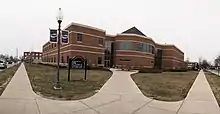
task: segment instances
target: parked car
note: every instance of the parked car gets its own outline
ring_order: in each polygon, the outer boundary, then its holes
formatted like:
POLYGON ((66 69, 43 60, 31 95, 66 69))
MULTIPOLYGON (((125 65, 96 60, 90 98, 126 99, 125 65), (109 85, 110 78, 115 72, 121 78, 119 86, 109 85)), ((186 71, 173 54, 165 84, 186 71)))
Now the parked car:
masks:
POLYGON ((12 64, 13 62, 12 61, 8 61, 8 64, 12 64))
POLYGON ((4 60, 0 60, 0 68, 7 68, 7 65, 5 61, 4 60))

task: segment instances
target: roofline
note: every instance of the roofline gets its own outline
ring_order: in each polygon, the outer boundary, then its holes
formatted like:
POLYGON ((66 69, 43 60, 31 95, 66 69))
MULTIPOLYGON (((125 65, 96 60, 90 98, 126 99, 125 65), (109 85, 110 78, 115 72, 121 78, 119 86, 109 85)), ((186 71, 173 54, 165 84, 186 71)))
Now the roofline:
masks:
POLYGON ((106 34, 106 36, 113 37, 117 36, 118 35, 114 35, 106 34))
POLYGON ((180 52, 184 54, 184 52, 178 48, 178 47, 173 44, 162 44, 156 43, 157 45, 166 46, 172 46, 179 50, 180 52))
POLYGON ((44 43, 42 47, 45 47, 46 44, 50 42, 51 41, 46 41, 48 42, 44 43))
POLYGON ((64 29, 66 30, 68 28, 73 25, 82 27, 91 29, 103 32, 107 32, 105 30, 94 27, 82 24, 73 22, 71 22, 71 23, 67 25, 64 29))
POLYGON ((152 38, 145 36, 134 34, 132 34, 128 33, 130 34, 124 33, 120 33, 116 35, 121 36, 135 36, 148 39, 152 40, 154 42, 152 38))

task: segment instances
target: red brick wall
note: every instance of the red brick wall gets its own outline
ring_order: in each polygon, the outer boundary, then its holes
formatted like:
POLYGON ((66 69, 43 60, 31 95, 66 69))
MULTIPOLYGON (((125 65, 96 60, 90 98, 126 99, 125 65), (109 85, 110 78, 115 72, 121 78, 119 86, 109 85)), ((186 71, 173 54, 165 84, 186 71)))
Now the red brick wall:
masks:
MULTIPOLYGON (((103 31, 92 30, 92 29, 81 27, 73 25, 68 28, 67 28, 70 32, 69 36, 70 40, 68 41, 71 43, 65 45, 61 44, 60 53, 61 51, 60 62, 62 62, 62 55, 63 57, 63 62, 66 63, 67 61, 67 56, 69 56, 69 58, 72 58, 78 55, 82 56, 83 58, 88 60, 88 64, 93 64, 96 66, 98 66, 98 57, 102 57, 102 64, 104 64, 104 44, 105 32, 103 31), (83 34, 82 35, 82 40, 81 42, 77 41, 77 33, 83 34), (99 43, 99 38, 103 39, 103 43, 101 46, 99 43)), ((57 60, 57 46, 51 46, 56 44, 54 44, 48 44, 43 47, 48 49, 46 52, 43 48, 44 51, 43 52, 44 58, 54 58, 54 56, 57 60)))
POLYGON ((144 38, 137 36, 117 36, 115 37, 116 43, 115 41, 116 56, 115 60, 116 66, 129 65, 130 65, 136 68, 140 68, 144 67, 153 68, 154 66, 154 54, 149 53, 145 52, 136 51, 136 44, 139 43, 145 43, 150 44, 154 46, 154 42, 150 39, 144 38), (119 43, 124 41, 130 41, 131 43, 131 50, 119 50, 119 43), (128 59, 131 61, 122 61, 120 60, 125 60, 123 59, 128 59))
MULTIPOLYGON (((67 62, 66 58, 69 56, 69 58, 79 55, 86 59, 88 59, 88 62, 91 66, 92 64, 97 65, 98 63, 98 57, 102 57, 102 64, 104 64, 104 57, 105 43, 104 45, 105 40, 108 41, 113 41, 115 45, 114 46, 115 51, 114 62, 116 66, 119 65, 128 65, 136 67, 146 67, 153 68, 154 66, 154 54, 143 52, 136 51, 135 48, 137 43, 145 43, 150 44, 156 48, 159 48, 163 50, 163 63, 162 61, 163 68, 179 68, 183 66, 184 60, 184 53, 176 47, 173 45, 163 45, 155 43, 152 39, 147 37, 136 35, 126 35, 120 34, 116 36, 108 35, 105 34, 105 31, 95 29, 87 27, 75 25, 70 26, 66 29, 70 31, 70 44, 64 45, 61 44, 61 58, 60 56, 61 60, 63 55, 63 62, 67 62), (119 49, 118 43, 123 41, 130 41, 131 43, 131 50, 127 50, 125 51, 121 50, 117 50, 119 49), (78 42, 77 39, 77 33, 79 33, 83 34, 82 42, 78 42), (99 38, 103 38, 103 45, 99 45, 99 38), (121 59, 127 59, 132 60, 128 62, 122 61, 121 61, 121 59)), ((57 60, 57 46, 58 45, 47 42, 43 47, 43 61, 48 61, 47 57, 51 59, 55 57, 57 60)))

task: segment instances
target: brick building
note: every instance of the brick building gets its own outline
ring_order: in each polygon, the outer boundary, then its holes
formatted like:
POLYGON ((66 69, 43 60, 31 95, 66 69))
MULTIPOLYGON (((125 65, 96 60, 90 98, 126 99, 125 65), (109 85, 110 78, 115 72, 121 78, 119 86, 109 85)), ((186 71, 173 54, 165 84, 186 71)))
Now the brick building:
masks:
MULTIPOLYGON (((152 38, 148 37, 140 31, 135 27, 133 27, 120 34, 114 35, 110 35, 106 34, 105 30, 104 30, 89 26, 75 23, 72 23, 66 27, 65 30, 69 30, 69 44, 61 44, 61 52, 60 63, 66 63, 69 58, 77 57, 87 59, 89 65, 94 66, 115 67, 130 66, 133 68, 140 68, 144 67, 149 68, 164 68, 171 69, 180 68, 184 66, 184 53, 174 45, 160 44, 156 43, 152 38)), ((49 42, 48 42, 43 45, 43 54, 42 58, 43 62, 56 63, 57 59, 57 45, 49 42)))
POLYGON ((24 59, 30 58, 35 59, 42 59, 42 52, 24 52, 24 56, 23 54, 24 59))

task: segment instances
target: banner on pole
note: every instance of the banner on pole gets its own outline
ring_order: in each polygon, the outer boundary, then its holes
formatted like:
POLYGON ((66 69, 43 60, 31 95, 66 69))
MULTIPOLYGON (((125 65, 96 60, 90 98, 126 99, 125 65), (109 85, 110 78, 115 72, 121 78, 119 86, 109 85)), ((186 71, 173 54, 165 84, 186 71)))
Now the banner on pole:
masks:
POLYGON ((69 42, 69 31, 65 30, 62 30, 61 35, 62 33, 61 38, 61 43, 64 44, 68 44, 69 42))
POLYGON ((57 36, 57 30, 55 29, 50 29, 50 42, 53 43, 57 43, 57 38, 58 34, 57 36))

